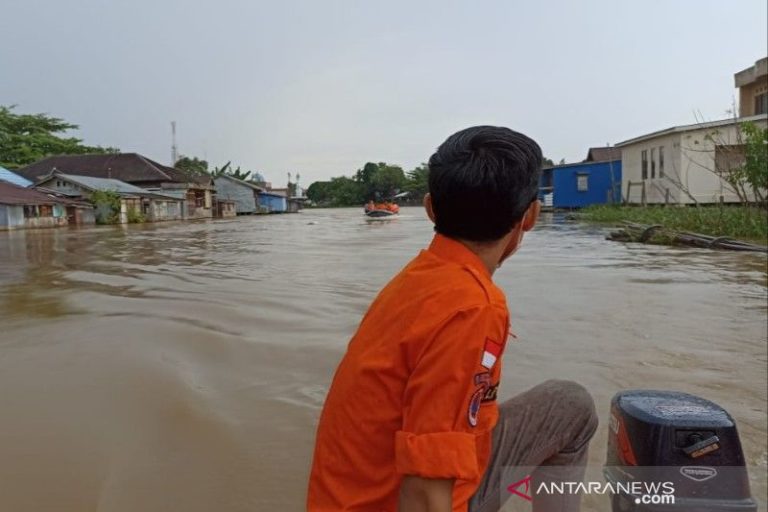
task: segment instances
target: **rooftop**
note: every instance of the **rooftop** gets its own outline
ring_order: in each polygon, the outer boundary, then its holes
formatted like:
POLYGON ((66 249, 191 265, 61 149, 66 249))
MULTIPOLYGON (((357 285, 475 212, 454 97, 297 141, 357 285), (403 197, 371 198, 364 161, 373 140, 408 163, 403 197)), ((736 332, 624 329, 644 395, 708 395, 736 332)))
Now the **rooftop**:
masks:
POLYGON ((15 173, 0 166, 0 181, 11 183, 23 187, 28 187, 32 185, 32 182, 21 176, 15 173))
POLYGON ((222 174, 215 177, 213 181, 220 179, 226 179, 248 187, 259 192, 265 191, 264 189, 253 183, 243 180, 234 177, 226 174, 222 174))
POLYGON ((114 191, 121 195, 125 195, 145 197, 155 197, 163 199, 169 199, 178 200, 178 198, 161 194, 144 189, 116 179, 108 178, 100 178, 87 176, 71 175, 58 172, 55 172, 50 175, 51 178, 59 178, 70 182, 90 190, 109 191, 114 191))
POLYGON ((587 157, 584 162, 603 162, 621 160, 621 149, 614 147, 607 146, 605 147, 595 147, 589 148, 587 157))
POLYGON ((0 181, 0 204, 13 205, 36 205, 61 203, 66 202, 33 189, 27 188, 4 181, 0 181))
POLYGON ((658 137, 675 133, 682 133, 701 129, 716 128, 722 126, 726 126, 739 123, 760 121, 763 120, 768 120, 768 114, 761 114, 753 116, 737 118, 732 118, 716 121, 677 126, 653 132, 617 143, 615 147, 619 148, 658 137))
POLYGON ((764 76, 763 80, 768 79, 768 57, 764 57, 756 62, 755 64, 735 74, 734 79, 735 87, 739 88, 754 82, 764 76))
POLYGON ((66 155, 48 157, 18 170, 17 173, 31 181, 36 182, 46 177, 54 170, 67 174, 101 178, 110 178, 130 183, 135 182, 150 182, 195 183, 199 185, 208 185, 212 181, 210 176, 199 176, 163 165, 137 153, 115 153, 107 154, 66 155))

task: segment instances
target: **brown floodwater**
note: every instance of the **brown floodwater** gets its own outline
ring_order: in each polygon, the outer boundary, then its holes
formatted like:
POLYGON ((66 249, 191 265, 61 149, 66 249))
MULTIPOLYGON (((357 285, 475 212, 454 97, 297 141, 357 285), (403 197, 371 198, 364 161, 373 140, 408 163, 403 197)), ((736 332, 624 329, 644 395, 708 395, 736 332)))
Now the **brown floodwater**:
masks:
MULTIPOLYGON (((334 370, 354 329, 378 289, 431 239, 431 227, 419 208, 405 208, 398 220, 366 223, 358 209, 311 210, 295 215, 249 217, 208 222, 0 233, 0 511, 79 512, 302 510, 317 417, 334 370)), ((575 379, 594 394, 602 422, 591 450, 591 465, 598 469, 605 457, 608 405, 614 392, 628 388, 661 388, 691 392, 720 403, 736 418, 750 467, 753 492, 765 508, 767 453, 767 326, 766 257, 762 255, 622 244, 604 241, 604 231, 558 221, 549 216, 526 239, 525 247, 497 273, 496 280, 506 292, 518 341, 507 348, 500 399, 551 377, 575 379)), ((607 510, 606 500, 588 496, 584 510, 607 510)))

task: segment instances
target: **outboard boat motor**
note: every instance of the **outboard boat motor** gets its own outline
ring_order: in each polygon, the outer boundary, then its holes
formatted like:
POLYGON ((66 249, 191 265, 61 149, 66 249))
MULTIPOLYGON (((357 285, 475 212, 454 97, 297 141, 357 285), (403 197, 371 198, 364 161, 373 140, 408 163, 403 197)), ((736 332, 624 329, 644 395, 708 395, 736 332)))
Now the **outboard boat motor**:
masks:
POLYGON ((620 392, 612 398, 607 458, 604 470, 605 482, 615 488, 612 498, 612 512, 757 512, 757 504, 751 497, 748 476, 741 445, 734 420, 724 409, 712 402, 689 394, 669 391, 634 390, 620 392))

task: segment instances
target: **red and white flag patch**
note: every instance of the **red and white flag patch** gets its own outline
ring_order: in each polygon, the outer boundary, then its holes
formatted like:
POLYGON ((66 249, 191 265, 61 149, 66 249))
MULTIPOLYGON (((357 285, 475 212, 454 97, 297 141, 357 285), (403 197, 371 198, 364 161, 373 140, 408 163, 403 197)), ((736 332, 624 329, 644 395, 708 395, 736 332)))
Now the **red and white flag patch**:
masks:
POLYGON ((501 344, 494 341, 488 338, 486 338, 481 364, 481 365, 487 369, 491 369, 494 365, 498 358, 501 354, 503 348, 501 344))

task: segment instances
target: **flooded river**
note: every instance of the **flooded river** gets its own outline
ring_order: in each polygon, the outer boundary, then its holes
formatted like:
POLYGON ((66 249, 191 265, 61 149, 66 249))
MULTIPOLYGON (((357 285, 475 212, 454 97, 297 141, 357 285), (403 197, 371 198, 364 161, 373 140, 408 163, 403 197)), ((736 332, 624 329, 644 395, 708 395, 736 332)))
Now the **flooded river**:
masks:
MULTIPOLYGON (((0 233, 0 511, 23 512, 249 511, 302 510, 317 417, 335 367, 354 329, 378 289, 431 239, 431 227, 420 209, 406 207, 398 220, 366 223, 358 209, 306 211, 296 215, 250 217, 210 222, 0 233)), ((662 388, 693 392, 722 404, 737 420, 751 472, 753 492, 765 507, 767 379, 766 257, 757 255, 620 244, 603 240, 603 232, 549 219, 527 237, 524 248, 497 273, 496 280, 506 292, 518 341, 507 348, 501 399, 549 377, 576 379, 595 396, 602 422, 592 447, 591 462, 597 469, 604 460, 609 399, 619 388, 662 388)), ((608 510, 602 500, 585 500, 585 510, 608 510)))

